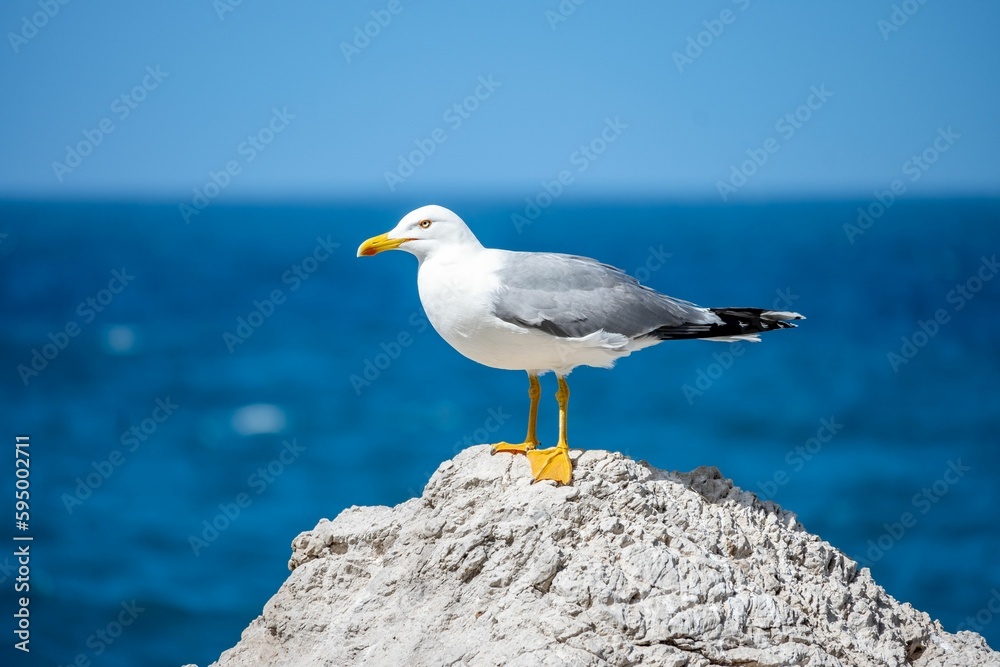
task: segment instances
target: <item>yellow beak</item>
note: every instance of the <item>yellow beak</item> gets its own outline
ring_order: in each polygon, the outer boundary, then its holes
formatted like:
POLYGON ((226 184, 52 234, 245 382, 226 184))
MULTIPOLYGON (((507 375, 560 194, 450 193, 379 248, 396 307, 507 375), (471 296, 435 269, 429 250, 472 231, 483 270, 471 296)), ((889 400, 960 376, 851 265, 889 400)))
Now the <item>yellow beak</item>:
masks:
POLYGON ((389 239, 388 233, 373 237, 363 242, 360 246, 357 252, 357 257, 367 256, 371 256, 387 250, 397 249, 401 245, 411 239, 401 238, 389 239))

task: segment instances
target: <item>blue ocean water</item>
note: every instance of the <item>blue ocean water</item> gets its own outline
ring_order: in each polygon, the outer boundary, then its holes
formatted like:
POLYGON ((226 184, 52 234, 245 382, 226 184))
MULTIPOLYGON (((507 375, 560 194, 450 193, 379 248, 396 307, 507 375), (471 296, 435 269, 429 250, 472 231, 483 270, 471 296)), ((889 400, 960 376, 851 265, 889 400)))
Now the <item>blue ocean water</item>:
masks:
MULTIPOLYGON (((414 259, 400 252, 356 259, 359 242, 391 228, 406 210, 377 202, 209 207, 186 226, 174 204, 5 202, 0 206, 1 436, 11 452, 15 434, 31 435, 31 648, 37 664, 69 665, 80 656, 106 666, 207 664, 232 645, 286 576, 292 538, 351 505, 394 504, 418 494, 437 465, 470 443, 521 437, 527 405, 525 375, 480 367, 451 350, 426 323, 416 292, 414 259)), ((558 202, 529 221, 523 200, 439 200, 462 214, 487 246, 586 254, 628 270, 656 289, 709 306, 760 306, 802 311, 808 318, 798 330, 770 333, 760 345, 731 346, 694 341, 670 342, 621 361, 613 371, 580 368, 571 375, 570 440, 575 447, 615 449, 669 470, 714 464, 737 483, 797 513, 805 527, 865 564, 889 593, 939 618, 947 629, 977 629, 1000 648, 1000 628, 988 606, 1000 587, 1000 397, 999 280, 994 280, 1000 240, 1000 200, 901 200, 879 216, 857 222, 864 200, 719 206, 647 201, 558 202)), ((0 550, 0 588, 5 644, 10 644, 14 598, 13 547, 0 550)), ((555 438, 554 380, 545 376, 539 435, 549 445, 555 438)), ((3 463, 4 506, 12 506, 13 456, 3 463)))

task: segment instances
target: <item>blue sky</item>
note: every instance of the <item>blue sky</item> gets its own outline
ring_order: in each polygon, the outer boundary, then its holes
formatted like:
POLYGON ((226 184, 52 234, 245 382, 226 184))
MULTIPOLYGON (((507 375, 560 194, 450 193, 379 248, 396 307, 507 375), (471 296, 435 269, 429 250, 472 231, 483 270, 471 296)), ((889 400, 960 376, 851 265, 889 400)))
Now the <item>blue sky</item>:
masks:
POLYGON ((765 3, 758 0, 717 0, 695 3, 634 2, 441 3, 401 0, 355 3, 200 0, 175 3, 12 1, 0 8, 0 71, 4 91, 0 196, 22 198, 126 197, 189 201, 215 177, 221 199, 376 197, 407 199, 457 193, 528 197, 562 176, 565 190, 579 196, 635 195, 734 201, 777 197, 870 196, 902 178, 911 194, 1000 195, 1000 98, 998 94, 1000 5, 990 2, 855 0, 833 3, 765 3), (911 158, 925 154, 933 163, 915 167, 911 158), (83 156, 66 155, 83 141, 83 156))

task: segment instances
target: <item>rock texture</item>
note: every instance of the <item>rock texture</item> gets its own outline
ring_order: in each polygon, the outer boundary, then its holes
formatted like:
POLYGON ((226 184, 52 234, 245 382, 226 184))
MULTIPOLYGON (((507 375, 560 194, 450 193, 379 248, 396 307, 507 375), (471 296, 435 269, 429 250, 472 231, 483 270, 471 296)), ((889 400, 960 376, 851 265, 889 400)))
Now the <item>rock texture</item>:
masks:
POLYGON ((221 656, 217 667, 353 665, 680 666, 973 666, 1000 665, 1000 658, 978 634, 949 634, 927 615, 888 596, 857 563, 798 525, 795 516, 736 487, 712 467, 683 474, 665 472, 606 451, 586 451, 577 458, 574 487, 532 484, 524 457, 490 455, 487 446, 476 446, 439 466, 421 497, 394 507, 353 507, 294 539, 289 578, 245 631, 238 645, 221 656))

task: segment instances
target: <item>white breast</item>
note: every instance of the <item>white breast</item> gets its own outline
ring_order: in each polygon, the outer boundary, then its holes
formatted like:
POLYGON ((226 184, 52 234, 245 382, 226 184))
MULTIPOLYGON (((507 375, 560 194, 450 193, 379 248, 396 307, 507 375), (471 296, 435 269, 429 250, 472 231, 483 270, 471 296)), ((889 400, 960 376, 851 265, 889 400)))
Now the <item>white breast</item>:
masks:
POLYGON ((538 373, 553 371, 565 375, 574 367, 580 365, 610 367, 617 358, 629 354, 635 347, 621 335, 600 332, 581 338, 560 338, 543 332, 502 321, 493 314, 493 299, 500 287, 495 273, 504 251, 482 249, 472 253, 440 254, 421 263, 418 275, 418 292, 425 311, 433 327, 449 344, 466 357, 487 366, 511 370, 526 370, 538 373))

